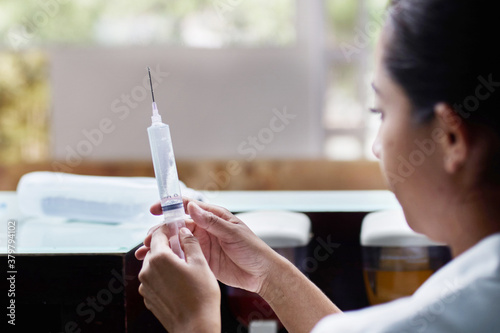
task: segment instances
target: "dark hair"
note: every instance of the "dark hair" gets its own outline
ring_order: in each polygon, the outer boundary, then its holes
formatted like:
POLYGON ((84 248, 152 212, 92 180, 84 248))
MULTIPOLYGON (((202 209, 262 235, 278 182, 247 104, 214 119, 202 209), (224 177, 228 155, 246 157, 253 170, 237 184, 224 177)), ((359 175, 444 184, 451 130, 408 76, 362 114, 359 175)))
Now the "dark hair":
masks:
POLYGON ((500 6, 496 1, 486 0, 394 0, 390 2, 388 24, 391 28, 388 42, 386 48, 384 62, 389 73, 395 81, 400 84, 412 103, 416 118, 421 121, 432 119, 434 112, 434 105, 439 102, 446 102, 455 108, 456 112, 467 122, 478 122, 486 125, 498 134, 500 130, 500 59, 499 44, 500 20, 497 10, 500 6))
POLYGON ((452 106, 466 124, 481 124, 481 134, 485 130, 491 132, 496 139, 483 165, 482 180, 489 184, 500 185, 500 49, 499 45, 500 20, 497 9, 500 5, 491 0, 392 0, 389 7, 387 24, 389 40, 385 46, 384 63, 392 79, 400 85, 410 99, 416 122, 422 123, 433 119, 435 103, 445 102, 452 106))

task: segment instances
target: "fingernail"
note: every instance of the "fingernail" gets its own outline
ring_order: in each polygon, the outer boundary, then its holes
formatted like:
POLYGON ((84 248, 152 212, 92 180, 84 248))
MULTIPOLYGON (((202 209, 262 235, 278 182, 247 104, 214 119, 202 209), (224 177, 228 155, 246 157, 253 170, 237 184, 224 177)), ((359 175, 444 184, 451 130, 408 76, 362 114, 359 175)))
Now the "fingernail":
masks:
POLYGON ((180 229, 180 233, 181 233, 185 235, 192 235, 191 231, 188 228, 184 227, 180 229))

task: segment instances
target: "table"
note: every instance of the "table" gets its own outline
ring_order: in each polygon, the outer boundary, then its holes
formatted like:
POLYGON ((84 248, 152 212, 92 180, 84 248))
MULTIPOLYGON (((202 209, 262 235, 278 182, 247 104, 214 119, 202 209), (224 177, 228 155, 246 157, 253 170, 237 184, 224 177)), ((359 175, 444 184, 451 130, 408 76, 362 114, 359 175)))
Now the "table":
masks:
MULTIPOLYGON (((142 264, 134 257, 135 249, 140 245, 148 229, 153 225, 160 222, 162 218, 148 217, 142 223, 107 224, 84 221, 70 221, 59 218, 26 218, 18 211, 15 192, 0 192, 0 254, 2 263, 7 263, 7 231, 9 221, 15 221, 15 268, 10 270, 15 277, 15 313, 16 329, 20 331, 53 332, 157 332, 164 331, 151 313, 147 311, 137 290, 139 283, 137 276, 142 264)), ((217 192, 203 192, 210 202, 223 206, 235 213, 256 210, 288 210, 304 212, 309 216, 312 222, 314 237, 308 246, 311 256, 325 240, 338 243, 340 247, 332 257, 317 262, 317 267, 308 273, 311 279, 343 309, 358 308, 367 304, 362 287, 360 259, 359 230, 362 218, 370 211, 400 208, 392 193, 385 191, 221 191, 217 192)), ((236 321, 228 314, 227 303, 222 299, 223 331, 241 331, 236 321)), ((8 280, 3 280, 3 290, 8 290, 10 286, 8 280)))

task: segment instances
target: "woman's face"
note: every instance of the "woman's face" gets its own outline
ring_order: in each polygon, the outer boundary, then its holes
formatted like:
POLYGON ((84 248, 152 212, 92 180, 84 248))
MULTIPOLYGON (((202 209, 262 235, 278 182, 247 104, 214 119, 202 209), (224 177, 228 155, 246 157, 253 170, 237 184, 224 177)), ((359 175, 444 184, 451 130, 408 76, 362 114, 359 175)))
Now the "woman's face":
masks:
POLYGON ((374 112, 380 113, 381 121, 377 137, 373 145, 373 152, 380 161, 381 169, 389 189, 393 191, 403 208, 409 224, 414 230, 433 236, 437 230, 432 230, 437 227, 432 225, 431 220, 440 215, 435 209, 437 201, 442 200, 444 192, 442 163, 443 157, 439 148, 437 136, 439 132, 433 121, 422 124, 417 123, 412 117, 411 104, 403 88, 390 77, 383 62, 385 47, 389 38, 389 29, 387 26, 384 30, 377 46, 375 62, 375 74, 373 82, 373 86, 375 93, 375 101, 374 112))

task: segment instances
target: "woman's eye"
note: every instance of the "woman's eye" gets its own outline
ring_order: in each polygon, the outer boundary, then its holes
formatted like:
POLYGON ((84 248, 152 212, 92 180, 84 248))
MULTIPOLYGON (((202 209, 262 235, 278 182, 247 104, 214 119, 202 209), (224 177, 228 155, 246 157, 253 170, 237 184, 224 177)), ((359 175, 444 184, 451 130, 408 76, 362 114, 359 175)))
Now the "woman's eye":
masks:
POLYGON ((374 114, 378 114, 380 117, 380 119, 383 119, 383 113, 381 109, 373 108, 369 108, 369 111, 374 114))

